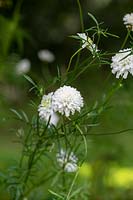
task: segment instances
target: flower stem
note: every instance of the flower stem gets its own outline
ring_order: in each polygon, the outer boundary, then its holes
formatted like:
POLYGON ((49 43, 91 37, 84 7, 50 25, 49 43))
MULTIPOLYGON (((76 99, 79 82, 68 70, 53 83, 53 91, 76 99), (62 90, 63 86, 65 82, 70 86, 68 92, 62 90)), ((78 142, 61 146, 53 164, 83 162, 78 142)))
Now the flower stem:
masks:
POLYGON ((127 41, 130 34, 130 31, 128 30, 127 34, 121 47, 121 49, 123 49, 127 41))
MULTIPOLYGON (((80 22, 81 26, 81 31, 84 32, 84 28, 83 15, 81 5, 79 0, 77 0, 77 2, 79 9, 80 22)), ((80 53, 79 51, 77 58, 75 66, 76 69, 79 63, 80 57, 80 53)), ((82 43, 81 40, 80 43, 82 43)))
POLYGON ((81 48, 77 50, 71 57, 69 61, 68 67, 67 68, 66 73, 68 73, 70 69, 73 58, 83 49, 81 48))
POLYGON ((79 0, 77 0, 77 2, 79 9, 79 13, 80 17, 81 29, 83 33, 84 31, 84 26, 83 19, 83 15, 81 5, 79 0))

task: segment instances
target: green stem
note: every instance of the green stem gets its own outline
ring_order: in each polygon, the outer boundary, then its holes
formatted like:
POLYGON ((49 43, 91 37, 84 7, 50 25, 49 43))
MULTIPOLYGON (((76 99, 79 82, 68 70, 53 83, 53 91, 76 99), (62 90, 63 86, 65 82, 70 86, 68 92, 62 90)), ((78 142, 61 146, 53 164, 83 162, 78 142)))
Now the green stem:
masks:
POLYGON ((79 13, 80 17, 81 29, 83 33, 84 31, 84 26, 83 19, 83 15, 81 5, 79 0, 77 0, 77 2, 79 9, 79 13))
POLYGON ((68 67, 67 68, 66 73, 68 73, 70 69, 73 58, 83 49, 81 48, 77 50, 71 57, 69 61, 68 67))
POLYGON ((63 168, 62 175, 62 188, 63 192, 66 192, 66 184, 65 173, 64 169, 65 165, 63 168))
POLYGON ((38 182, 33 185, 33 187, 32 187, 26 192, 26 196, 30 194, 33 190, 41 186, 45 183, 49 181, 49 180, 55 176, 55 174, 50 175, 47 177, 46 177, 46 173, 44 177, 45 177, 45 179, 42 179, 38 182))
MULTIPOLYGON (((21 157, 19 163, 19 168, 22 168, 23 161, 24 157, 24 153, 25 145, 24 145, 23 145, 21 157)), ((24 141, 24 144, 27 144, 27 142, 31 132, 31 127, 24 141)))
POLYGON ((77 178, 79 173, 79 169, 75 175, 69 190, 67 195, 66 200, 69 200, 70 198, 71 193, 77 178))
POLYGON ((83 132, 77 124, 76 123, 76 127, 83 139, 85 147, 85 153, 84 158, 82 162, 83 163, 87 156, 87 151, 88 151, 86 138, 83 132))
POLYGON ((123 49, 127 41, 130 34, 130 31, 128 30, 127 34, 121 47, 121 49, 123 49))
POLYGON ((40 139, 36 145, 34 150, 29 158, 28 163, 28 170, 24 181, 25 187, 26 185, 26 184, 29 178, 33 164, 35 156, 36 156, 36 153, 41 143, 40 139))
POLYGON ((28 162, 28 167, 26 175, 23 184, 24 182, 23 193, 21 193, 21 194, 18 199, 18 200, 22 200, 24 196, 26 185, 27 187, 27 182, 31 173, 31 171, 33 164, 36 153, 40 144, 40 140, 36 145, 36 146, 34 150, 30 156, 28 162))
MULTIPOLYGON (((99 115, 104 111, 105 107, 108 103, 111 98, 117 90, 121 87, 121 83, 123 79, 121 79, 117 82, 119 83, 114 86, 113 87, 108 94, 105 100, 104 99, 104 103, 103 101, 99 106, 98 108, 97 106, 97 111, 96 111, 98 115, 93 118, 92 120, 92 124, 95 124, 99 115)), ((92 128, 91 126, 89 129, 89 132, 92 128)))
POLYGON ((118 82, 118 84, 114 87, 112 89, 109 93, 106 99, 102 105, 103 106, 105 106, 114 94, 121 86, 121 83, 123 79, 122 77, 118 82))
MULTIPOLYGON (((83 15, 81 5, 79 0, 77 0, 77 2, 79 10, 80 21, 81 27, 81 31, 84 32, 84 28, 83 15)), ((80 57, 80 53, 79 51, 77 58, 76 65, 75 63, 75 67, 76 69, 79 63, 80 57)), ((83 41, 80 41, 80 45, 82 42, 83 41)))
POLYGON ((83 66, 83 70, 82 68, 81 71, 75 76, 73 80, 76 80, 82 73, 88 69, 88 67, 92 66, 93 62, 97 59, 93 59, 89 64, 84 67, 83 66))

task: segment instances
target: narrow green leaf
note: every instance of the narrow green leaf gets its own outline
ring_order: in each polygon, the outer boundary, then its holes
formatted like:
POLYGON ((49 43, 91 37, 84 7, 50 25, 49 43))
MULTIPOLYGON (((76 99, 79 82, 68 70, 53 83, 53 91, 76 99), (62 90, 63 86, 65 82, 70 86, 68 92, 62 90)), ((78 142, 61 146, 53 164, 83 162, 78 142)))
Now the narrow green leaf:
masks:
POLYGON ((23 111, 21 111, 26 122, 28 123, 29 121, 27 114, 23 111))
POLYGON ((51 190, 48 190, 51 194, 61 199, 63 199, 65 198, 60 195, 51 190))
POLYGON ((24 78, 29 82, 35 87, 37 88, 37 84, 27 75, 24 75, 24 78))
POLYGON ((14 109, 10 109, 18 118, 22 120, 23 119, 19 112, 14 109))
POLYGON ((73 38, 79 40, 80 39, 79 36, 73 35, 72 35, 68 37, 73 38))

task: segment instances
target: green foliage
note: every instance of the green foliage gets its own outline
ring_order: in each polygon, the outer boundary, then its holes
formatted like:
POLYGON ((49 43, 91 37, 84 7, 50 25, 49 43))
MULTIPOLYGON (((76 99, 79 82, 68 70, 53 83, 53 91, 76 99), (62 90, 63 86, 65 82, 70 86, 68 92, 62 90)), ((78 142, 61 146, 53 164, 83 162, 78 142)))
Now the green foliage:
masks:
MULTIPOLYGON (((87 14, 93 21, 95 25, 84 32, 87 34, 87 41, 83 41, 78 36, 72 35, 72 38, 80 40, 80 45, 74 54, 70 58, 70 59, 63 73, 59 67, 57 67, 57 75, 54 76, 47 67, 46 69, 50 75, 48 78, 46 73, 43 78, 48 81, 43 88, 40 79, 42 78, 37 79, 33 73, 32 76, 35 77, 35 82, 29 75, 24 75, 24 77, 31 86, 30 93, 34 95, 33 90, 38 98, 36 102, 32 101, 33 113, 31 117, 27 112, 22 110, 10 109, 12 113, 12 118, 15 118, 21 125, 19 130, 17 126, 15 131, 17 139, 17 143, 21 146, 21 152, 15 163, 11 165, 7 171, 0 173, 0 183, 8 193, 11 200, 40 199, 53 199, 57 200, 61 199, 68 200, 75 200, 79 199, 83 200, 92 199, 99 199, 101 194, 103 199, 111 199, 115 198, 119 199, 119 194, 115 196, 110 194, 112 193, 107 194, 109 190, 104 180, 107 176, 110 163, 113 163, 115 159, 111 157, 113 154, 105 155, 100 159, 94 160, 92 163, 92 172, 90 180, 84 181, 79 179, 80 169, 87 160, 90 136, 94 137, 113 136, 132 131, 133 128, 121 130, 114 132, 101 133, 97 132, 95 133, 92 131, 101 126, 101 116, 111 109, 110 102, 111 98, 122 88, 123 78, 111 81, 108 76, 109 87, 105 82, 106 89, 103 89, 99 99, 95 99, 91 105, 86 102, 83 109, 80 112, 68 117, 58 113, 59 115, 59 121, 57 126, 51 124, 51 115, 47 120, 43 120, 38 113, 38 102, 47 92, 52 91, 61 86, 72 84, 74 85, 77 80, 89 70, 98 66, 101 71, 101 66, 110 65, 110 54, 101 52, 102 50, 92 52, 89 47, 88 36, 92 37, 93 41, 96 40, 96 46, 100 45, 101 36, 107 39, 111 36, 112 37, 119 38, 114 34, 109 33, 107 29, 103 29, 95 17, 90 13, 87 14), (70 164, 71 153, 73 152, 78 158, 77 163, 78 169, 72 172, 65 170, 66 164, 70 164), (63 148, 66 153, 63 165, 58 162, 57 155, 63 148), (82 46, 82 42, 88 42, 85 49, 82 46), (81 59, 84 52, 85 56, 81 59)), ((23 38, 26 36, 24 31, 19 26, 20 17, 19 12, 20 7, 18 5, 12 19, 10 20, 0 16, 0 23, 2 27, 0 36, 1 50, 2 58, 7 58, 10 53, 12 45, 17 42, 20 49, 22 51, 23 43, 23 38)), ((84 30, 83 16, 80 2, 77 0, 79 10, 82 33, 84 30)), ((129 32, 122 45, 123 49, 124 48, 128 39, 132 40, 131 32, 129 32)))

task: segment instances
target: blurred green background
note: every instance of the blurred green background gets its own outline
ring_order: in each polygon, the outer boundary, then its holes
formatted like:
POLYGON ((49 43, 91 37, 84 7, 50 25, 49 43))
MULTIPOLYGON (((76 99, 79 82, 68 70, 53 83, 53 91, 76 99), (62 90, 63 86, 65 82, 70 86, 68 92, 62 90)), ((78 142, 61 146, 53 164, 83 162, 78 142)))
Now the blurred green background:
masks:
MULTIPOLYGON (((36 101, 35 93, 29 92, 30 86, 21 74, 15 72, 17 64, 22 58, 30 59, 31 67, 28 73, 35 81, 45 85, 47 82, 45 76, 51 77, 57 74, 57 64, 63 73, 71 55, 75 52, 78 47, 78 42, 67 36, 81 32, 81 28, 77 0, 51 0, 47 1, 41 0, 20 0, 16 1, 10 0, 0 0, 0 169, 4 171, 19 158, 20 147, 16 140, 16 134, 14 131, 20 124, 14 120, 10 108, 22 110, 32 115, 33 111, 29 104, 31 99, 36 101), (49 63, 40 61, 38 57, 38 51, 42 49, 49 49, 55 56, 55 60, 49 63)), ((92 199, 95 200, 133 200, 133 175, 131 175, 132 179, 128 181, 126 180, 133 169, 133 147, 132 143, 133 139, 133 130, 120 135, 100 136, 95 136, 88 138, 89 149, 88 152, 88 162, 81 171, 81 175, 84 179, 88 177, 89 169, 91 165, 92 199), (105 180, 108 176, 109 170, 115 168, 117 172, 122 169, 127 169, 126 175, 122 172, 119 177, 116 174, 116 179, 121 179, 117 182, 123 182, 122 177, 124 177, 124 184, 118 184, 115 180, 112 184, 108 184, 105 180)), ((97 18, 99 22, 104 22, 103 27, 113 34, 120 36, 120 38, 101 38, 99 49, 103 51, 116 52, 119 50, 126 34, 126 29, 122 21, 124 14, 133 12, 133 0, 82 0, 81 4, 83 11, 84 24, 86 29, 94 25, 86 13, 88 12, 92 13, 97 18)), ((133 90, 132 77, 130 77, 124 82, 123 86, 111 100, 111 109, 102 114, 99 126, 93 129, 93 133, 108 133, 133 128, 132 120, 133 114, 133 90)), ((104 91, 104 82, 110 71, 110 67, 104 65, 104 67, 94 67, 88 70, 77 80, 73 84, 80 90, 88 105, 92 105, 97 99, 100 99, 104 91)), ((115 78, 112 74, 108 84, 115 82, 115 78)), ((1 200, 7 199, 1 193, 1 200)), ((88 184, 91 181, 89 177, 88 184)))

